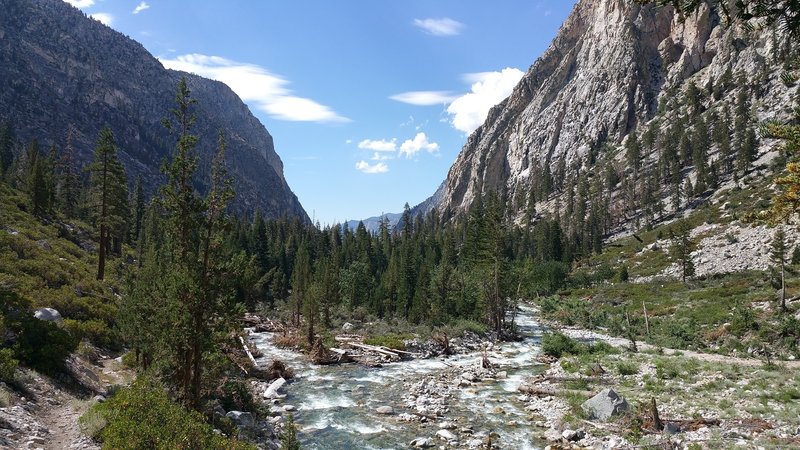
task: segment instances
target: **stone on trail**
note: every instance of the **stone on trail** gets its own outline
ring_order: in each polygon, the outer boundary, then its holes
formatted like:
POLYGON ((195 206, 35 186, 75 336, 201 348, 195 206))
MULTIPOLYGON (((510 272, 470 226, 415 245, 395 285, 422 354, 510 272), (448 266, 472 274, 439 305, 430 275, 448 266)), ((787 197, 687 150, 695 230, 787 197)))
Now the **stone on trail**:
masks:
POLYGON ((411 447, 418 448, 429 448, 435 446, 430 438, 416 438, 410 443, 411 447))
POLYGON ((590 419, 607 420, 613 416, 628 410, 629 406, 625 399, 617 394, 613 389, 608 388, 603 390, 595 396, 584 402, 581 406, 584 411, 590 419))
POLYGON ((441 429, 436 432, 436 436, 437 436, 444 440, 449 442, 457 440, 457 437, 450 431, 446 429, 441 429))

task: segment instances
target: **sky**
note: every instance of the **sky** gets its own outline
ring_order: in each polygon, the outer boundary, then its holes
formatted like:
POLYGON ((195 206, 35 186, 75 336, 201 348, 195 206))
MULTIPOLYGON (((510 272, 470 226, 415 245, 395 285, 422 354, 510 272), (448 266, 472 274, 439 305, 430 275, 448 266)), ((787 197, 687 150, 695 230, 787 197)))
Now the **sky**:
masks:
POLYGON ((400 1, 378 0, 207 1, 203 0, 66 0, 85 13, 141 43, 168 68, 183 70, 225 82, 238 94, 273 137, 276 150, 283 162, 286 180, 311 218, 322 225, 402 211, 405 202, 413 206, 435 193, 471 132, 483 122, 490 107, 506 98, 523 75, 548 46, 574 5, 574 0, 410 0, 400 1))

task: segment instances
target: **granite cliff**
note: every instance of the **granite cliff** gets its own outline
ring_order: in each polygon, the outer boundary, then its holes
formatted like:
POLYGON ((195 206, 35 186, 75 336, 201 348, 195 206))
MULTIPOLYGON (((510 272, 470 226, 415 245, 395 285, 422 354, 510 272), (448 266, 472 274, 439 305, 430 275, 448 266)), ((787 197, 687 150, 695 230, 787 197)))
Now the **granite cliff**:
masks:
MULTIPOLYGON (((86 16, 79 10, 60 0, 0 0, 0 122, 10 121, 21 143, 36 138, 44 148, 54 145, 64 147, 69 126, 74 130, 73 144, 81 165, 90 160, 98 132, 105 125, 110 126, 116 136, 121 158, 131 181, 141 175, 150 194, 163 181, 159 169, 162 159, 170 154, 176 140, 159 123, 172 107, 178 80, 185 76, 193 96, 197 100, 195 133, 199 135, 200 174, 208 170, 219 128, 226 131, 229 143, 227 161, 237 195, 233 208, 239 212, 250 214, 259 208, 266 217, 297 216, 310 223, 306 213, 284 179, 282 163, 274 148, 272 136, 231 89, 222 83, 190 74, 165 69, 141 44, 86 16)), ((206 187, 198 180, 197 188, 203 192, 206 187)))

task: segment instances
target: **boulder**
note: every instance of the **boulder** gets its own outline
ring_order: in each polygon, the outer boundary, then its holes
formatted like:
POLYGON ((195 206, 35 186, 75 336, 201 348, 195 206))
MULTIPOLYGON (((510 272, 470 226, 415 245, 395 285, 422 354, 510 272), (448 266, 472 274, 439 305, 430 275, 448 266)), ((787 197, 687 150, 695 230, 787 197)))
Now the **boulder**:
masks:
POLYGON ((455 434, 454 434, 450 431, 446 429, 441 429, 436 432, 436 436, 448 442, 457 440, 457 438, 455 434))
POLYGON ((296 410, 296 407, 293 405, 286 405, 283 407, 283 411, 286 412, 291 412, 296 410))
POLYGON ((52 308, 40 308, 35 311, 34 317, 40 320, 54 322, 58 324, 63 324, 63 319, 60 313, 56 310, 52 308))
POLYGON ((342 329, 345 332, 350 332, 355 328, 353 324, 348 322, 347 322, 343 324, 342 329))
POLYGON ((283 396, 278 393, 278 392, 287 381, 283 378, 278 378, 271 383, 263 394, 264 398, 271 399, 282 398, 283 396))
POLYGON ((607 420, 613 416, 628 410, 629 406, 625 399, 617 394, 613 389, 608 388, 603 390, 595 396, 584 402, 581 406, 584 411, 590 419, 607 420))
POLYGON ((389 415, 394 413, 393 408, 390 406, 381 406, 375 409, 378 414, 389 415))
POLYGON ((418 448, 427 448, 434 447, 435 444, 434 444, 430 438, 415 438, 410 444, 411 447, 418 448))
POLYGON ((238 428, 243 429, 251 428, 254 426, 255 422, 253 415, 249 412, 235 411, 231 411, 226 414, 226 417, 230 418, 233 422, 238 428))

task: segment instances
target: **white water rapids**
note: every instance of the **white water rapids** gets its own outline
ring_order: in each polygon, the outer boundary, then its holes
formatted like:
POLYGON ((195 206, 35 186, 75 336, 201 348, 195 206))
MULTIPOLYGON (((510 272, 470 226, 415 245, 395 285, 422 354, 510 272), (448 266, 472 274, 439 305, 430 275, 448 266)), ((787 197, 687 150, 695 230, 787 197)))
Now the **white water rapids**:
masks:
MULTIPOLYGON (((313 366, 303 354, 273 346, 273 333, 253 333, 250 338, 264 354, 259 363, 266 365, 273 359, 280 359, 295 371, 295 377, 282 389, 287 395, 281 404, 295 406, 294 416, 298 429, 298 435, 303 449, 385 449, 408 448, 411 441, 420 437, 429 437, 438 445, 445 444, 434 435, 439 429, 437 423, 402 422, 397 415, 406 412, 413 413, 402 397, 408 394, 408 383, 449 369, 453 366, 473 367, 481 356, 479 352, 445 358, 406 361, 388 364, 378 368, 370 368, 357 364, 347 364, 335 366, 313 366), (393 415, 379 415, 375 409, 381 406, 390 406, 395 410, 393 415)), ((517 390, 525 378, 542 371, 543 367, 534 360, 538 353, 541 330, 534 318, 532 309, 522 306, 514 320, 524 338, 521 342, 499 343, 488 354, 491 362, 507 373, 507 378, 482 382, 455 390, 455 395, 449 399, 444 420, 455 423, 459 428, 470 426, 475 435, 453 431, 463 444, 494 432, 499 436, 494 442, 502 448, 525 449, 540 448, 544 444, 534 437, 530 416, 517 390)))

